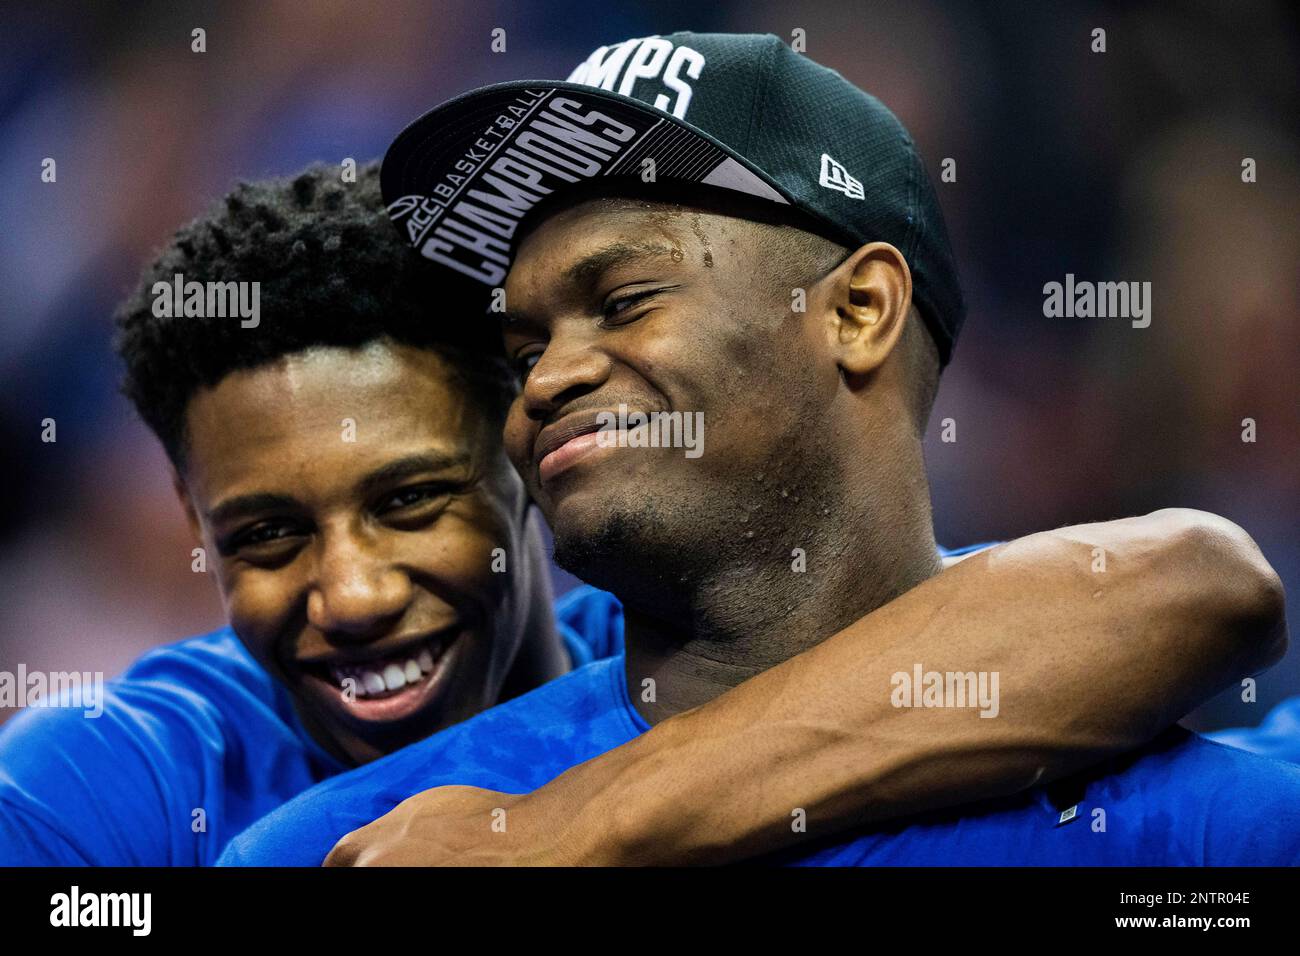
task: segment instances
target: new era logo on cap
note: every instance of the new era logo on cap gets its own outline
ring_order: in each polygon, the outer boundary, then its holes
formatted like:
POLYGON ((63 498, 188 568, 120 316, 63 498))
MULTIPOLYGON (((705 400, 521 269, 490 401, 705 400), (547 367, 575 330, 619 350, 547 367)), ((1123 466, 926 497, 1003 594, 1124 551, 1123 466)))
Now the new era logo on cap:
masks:
POLYGON ((436 108, 405 129, 385 155, 380 182, 390 216, 421 255, 448 269, 448 283, 473 280, 465 294, 489 307, 490 289, 505 280, 524 218, 544 199, 588 182, 679 183, 734 191, 793 207, 811 218, 807 225, 852 249, 869 242, 887 242, 900 249, 913 273, 913 297, 946 363, 965 309, 936 196, 905 127, 880 102, 829 69, 793 51, 774 36, 679 33, 628 40, 595 50, 565 81, 507 82, 468 93, 436 108))
POLYGON ((864 199, 865 195, 862 182, 850 174, 845 167, 827 154, 822 153, 819 181, 820 186, 841 192, 850 198, 860 200, 864 199))

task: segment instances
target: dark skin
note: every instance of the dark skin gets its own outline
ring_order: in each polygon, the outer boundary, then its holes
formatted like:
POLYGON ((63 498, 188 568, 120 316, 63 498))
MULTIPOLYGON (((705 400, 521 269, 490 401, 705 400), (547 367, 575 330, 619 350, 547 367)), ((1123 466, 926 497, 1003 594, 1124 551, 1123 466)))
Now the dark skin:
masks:
MULTIPOLYGON (((541 549, 531 520, 521 520, 522 487, 502 456, 495 425, 480 415, 438 354, 379 341, 361 350, 318 349, 231 377, 196 397, 189 410, 190 450, 182 490, 193 521, 213 560, 232 621, 255 657, 286 686, 314 738, 346 762, 361 763, 479 711, 500 697, 501 673, 514 653, 512 676, 524 690, 561 672, 541 549), (412 633, 422 634, 449 612, 469 623, 459 638, 465 650, 442 689, 402 721, 358 720, 332 688, 322 694, 302 663, 323 652, 370 658, 412 633), (512 555, 509 574, 485 574, 497 545, 512 555), (258 508, 233 514, 229 502, 259 496, 258 508), (356 421, 356 442, 342 441, 342 419, 356 421), (447 459, 442 465, 409 464, 421 456, 447 459)), ((1035 553, 1042 580, 977 573, 967 586, 944 575, 952 594, 914 589, 888 619, 872 614, 811 653, 765 673, 699 711, 697 725, 667 720, 650 733, 524 797, 457 788, 429 791, 368 829, 371 862, 672 862, 739 858, 786 841, 789 794, 843 822, 868 813, 890 816, 914 809, 921 794, 945 803, 956 791, 967 799, 1073 765, 1103 740, 1120 750, 1149 725, 1131 715, 1148 704, 1111 702, 1120 731, 1098 731, 1061 716, 1058 698, 1034 689, 1059 685, 1063 651, 1024 627, 1071 634, 1049 615, 1068 620, 1098 607, 1088 575, 1063 573, 1055 534, 1035 553), (957 713, 932 714, 933 726, 892 735, 887 729, 899 712, 863 707, 862 687, 886 681, 896 662, 878 653, 893 639, 906 661, 938 654, 1015 654, 1030 688, 1027 699, 1005 688, 1026 713, 997 741, 971 736, 957 713), (512 808, 509 841, 482 823, 499 807, 512 808), (792 737, 772 701, 789 702, 806 734, 792 737), (819 707, 837 715, 839 748, 829 748, 819 707), (1052 742, 1046 755, 1015 729, 1027 725, 1052 742), (709 817, 676 813, 686 806, 715 808, 709 817), (982 595, 995 613, 971 605, 966 590, 982 595), (822 781, 824 799, 806 791, 808 780, 822 781), (744 786, 761 780, 761 799, 744 786)), ((1194 641, 1197 625, 1213 631, 1235 605, 1193 573, 1195 590, 1210 605, 1153 601, 1143 584, 1157 572, 1175 597, 1177 576, 1143 562, 1141 552, 1182 554, 1177 521, 1099 526, 1093 533, 1132 573, 1111 575, 1113 625, 1083 617, 1100 634, 1119 634, 1102 674, 1073 661, 1062 669, 1090 685, 1109 686, 1114 661, 1176 660, 1186 670, 1164 674, 1187 698, 1158 699, 1173 714, 1204 694, 1205 675, 1245 672, 1258 665, 1265 648, 1253 645, 1240 660, 1236 640, 1194 641), (1134 641, 1127 622, 1149 616, 1166 623, 1170 635, 1154 647, 1134 641)), ((362 858, 357 837, 332 858, 337 862, 362 858)), ((678 674, 684 691, 708 694, 708 680, 692 687, 678 674)), ((1151 701, 1147 685, 1124 700, 1151 701)))
POLYGON ((701 703, 799 652, 938 572, 918 430, 909 404, 910 345, 901 345, 908 321, 915 321, 908 266, 895 248, 881 242, 862 247, 824 274, 788 278, 777 263, 755 271, 764 254, 763 226, 726 215, 633 201, 588 200, 549 216, 523 243, 507 281, 507 352, 527 376, 506 422, 505 448, 555 531, 557 558, 583 577, 620 595, 628 611, 628 690, 652 722, 701 703), (703 411, 706 424, 705 454, 692 461, 678 449, 587 447, 557 467, 540 463, 555 436, 571 436, 620 403, 645 411, 703 411), (790 574, 792 548, 817 556, 818 574, 790 574), (791 311, 791 286, 807 287, 807 313, 791 311), (642 680, 650 675, 659 686, 656 702, 641 700, 642 680))
POLYGON ((547 218, 524 242, 507 281, 507 347, 527 379, 506 423, 506 448, 556 532, 557 558, 625 600, 628 695, 654 728, 523 796, 455 786, 424 791, 337 843, 329 865, 652 864, 734 861, 796 843, 790 808, 804 808, 817 835, 1011 792, 1063 776, 1144 742, 1228 681, 1276 661, 1286 646, 1281 584, 1246 533, 1216 516, 1178 510, 1036 534, 990 549, 938 574, 919 441, 928 345, 917 327, 907 264, 892 245, 866 245, 821 271, 792 278, 751 223, 701 212, 589 199, 547 218), (988 669, 1002 676, 1000 719, 987 721, 963 707, 916 711, 894 706, 887 691, 893 675, 923 661, 939 670, 988 669), (601 447, 591 440, 595 414, 623 404, 642 411, 706 412, 705 455, 688 460, 679 449, 601 447), (809 574, 791 574, 790 547, 807 548, 809 574), (791 313, 790 288, 806 289, 807 313, 791 313), (504 807, 512 821, 505 831, 490 824, 504 807), (1094 570, 1098 551, 1110 556, 1106 574, 1094 570), (646 677, 656 681, 655 698, 640 694, 646 677))
POLYGON ((530 687, 568 668, 553 627, 543 553, 517 477, 501 453, 498 426, 472 400, 437 353, 380 340, 357 350, 324 347, 288 356, 273 364, 231 374, 189 403, 186 465, 178 486, 192 526, 207 550, 232 626, 256 660, 287 687, 305 727, 323 747, 348 764, 362 764, 494 705, 528 634, 530 687), (366 669, 382 675, 382 662, 414 658, 427 646, 437 663, 408 686, 367 696, 363 682, 366 669), (331 664, 348 667, 360 687, 346 688, 329 669, 331 664), (492 570, 497 547, 508 557, 504 574, 492 570), (345 418, 355 422, 355 441, 345 441, 345 418))

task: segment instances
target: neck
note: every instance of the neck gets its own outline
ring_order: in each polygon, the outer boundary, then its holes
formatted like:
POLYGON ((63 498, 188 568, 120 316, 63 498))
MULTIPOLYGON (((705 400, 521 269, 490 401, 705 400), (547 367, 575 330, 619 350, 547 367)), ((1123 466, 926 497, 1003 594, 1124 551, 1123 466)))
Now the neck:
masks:
POLYGON ((671 600, 638 600, 638 596, 619 594, 625 605, 626 678, 630 698, 649 724, 703 704, 753 676, 821 642, 942 570, 933 534, 927 491, 921 478, 920 495, 879 496, 892 502, 887 509, 864 507, 846 520, 843 510, 834 522, 824 518, 814 533, 793 538, 780 534, 781 543, 767 550, 752 548, 739 555, 725 555, 707 571, 681 583, 682 591, 671 600), (789 541, 806 542, 800 558, 789 541))

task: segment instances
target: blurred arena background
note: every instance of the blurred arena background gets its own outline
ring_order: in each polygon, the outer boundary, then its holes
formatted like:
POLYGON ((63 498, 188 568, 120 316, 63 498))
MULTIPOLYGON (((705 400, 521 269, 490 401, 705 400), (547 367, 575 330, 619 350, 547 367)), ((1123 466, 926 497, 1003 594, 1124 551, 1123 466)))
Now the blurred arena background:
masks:
MULTIPOLYGON (((190 541, 161 451, 118 393, 110 314, 153 249, 241 178, 292 173, 310 161, 376 158, 410 118, 472 86, 511 78, 562 77, 599 44, 678 29, 807 34, 807 53, 883 99, 913 132, 936 180, 943 158, 957 159, 957 182, 939 184, 971 310, 936 407, 927 447, 940 541, 951 546, 1172 506, 1198 507, 1231 517, 1255 537, 1288 586, 1292 622, 1300 622, 1300 323, 1297 21, 1291 3, 1078 4, 736 0, 639 3, 284 0, 210 3, 104 2, 6 4, 0 46, 0 317, 0 440, 6 452, 0 508, 0 669, 118 671, 141 651, 224 623, 211 576, 190 572, 190 541), (1069 273, 1081 279, 1152 282, 1153 321, 1143 330, 1122 319, 1044 319, 1042 286, 1069 273), (58 184, 41 183, 42 158, 57 158, 58 184), (57 443, 40 442, 41 419, 57 420, 57 443), (1257 160, 1258 183, 1241 182, 1242 158, 1257 160), (206 29, 207 52, 191 53, 190 30, 206 29), (1091 30, 1106 29, 1107 52, 1090 53, 1091 30), (938 440, 943 418, 957 421, 957 442, 938 440), (493 28, 506 29, 507 52, 489 51, 493 28), (1258 441, 1242 442, 1242 419, 1257 420, 1258 441)), ((1226 692, 1190 719, 1197 729, 1256 723, 1270 705, 1300 690, 1300 650, 1260 680, 1257 705, 1226 692)))

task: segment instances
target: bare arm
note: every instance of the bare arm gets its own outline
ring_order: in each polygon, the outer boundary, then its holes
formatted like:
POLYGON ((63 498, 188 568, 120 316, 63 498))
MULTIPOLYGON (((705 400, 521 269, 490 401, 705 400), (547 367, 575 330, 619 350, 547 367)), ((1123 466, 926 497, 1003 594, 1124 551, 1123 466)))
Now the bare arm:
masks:
POLYGON ((691 711, 669 718, 630 743, 572 769, 533 793, 516 798, 458 786, 426 791, 339 843, 329 863, 558 863, 661 864, 729 862, 863 824, 1018 791, 1062 776, 1145 742, 1224 686, 1276 663, 1287 646, 1281 584, 1248 535, 1229 521, 1199 512, 1169 509, 1139 518, 1070 527, 1029 536, 969 557, 811 649, 691 711), (911 674, 918 663, 926 671, 999 673, 997 717, 981 718, 979 708, 895 707, 893 674, 911 674), (482 823, 492 808, 510 805, 509 834, 494 833, 482 823), (806 812, 806 832, 795 832, 790 823, 796 807, 806 812), (1097 571, 1097 549, 1104 553, 1105 571, 1097 571))

